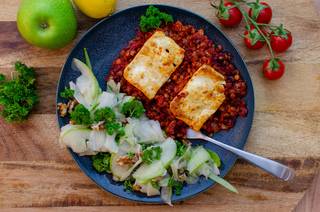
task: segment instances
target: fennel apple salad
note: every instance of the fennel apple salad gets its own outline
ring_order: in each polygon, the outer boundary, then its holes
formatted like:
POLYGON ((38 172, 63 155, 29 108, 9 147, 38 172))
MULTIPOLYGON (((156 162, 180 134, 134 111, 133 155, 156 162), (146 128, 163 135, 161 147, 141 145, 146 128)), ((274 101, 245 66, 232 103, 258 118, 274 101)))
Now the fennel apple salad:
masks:
POLYGON ((74 152, 82 156, 91 154, 94 168, 99 172, 112 174, 113 180, 123 182, 125 190, 146 193, 147 196, 160 195, 163 202, 171 205, 171 197, 173 192, 179 196, 184 183, 193 184, 198 182, 200 176, 211 179, 234 192, 239 193, 233 186, 218 176, 219 174, 220 159, 216 153, 201 146, 192 147, 191 142, 184 139, 179 141, 167 136, 166 132, 162 130, 158 121, 148 119, 141 103, 133 97, 120 92, 120 83, 116 84, 113 80, 107 82, 106 91, 102 91, 93 73, 88 55, 85 49, 86 64, 74 58, 72 62, 72 70, 82 72, 75 82, 69 82, 69 88, 65 87, 65 91, 60 93, 60 96, 66 99, 66 103, 58 103, 58 109, 60 116, 70 116, 70 122, 61 128, 60 139, 60 144, 65 147, 69 147, 74 152))

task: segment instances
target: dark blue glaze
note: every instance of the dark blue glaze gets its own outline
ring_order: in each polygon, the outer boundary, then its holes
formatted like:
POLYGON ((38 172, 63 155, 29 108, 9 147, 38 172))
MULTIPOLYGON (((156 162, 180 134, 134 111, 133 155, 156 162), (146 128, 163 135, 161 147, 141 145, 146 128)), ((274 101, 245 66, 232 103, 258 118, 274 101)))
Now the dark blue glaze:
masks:
MULTIPOLYGON (((141 15, 145 14, 146 10, 150 5, 141 5, 120 11, 105 19, 100 22, 83 35, 75 45, 68 57, 62 70, 57 90, 57 94, 64 90, 65 86, 69 87, 69 81, 74 81, 81 73, 71 70, 71 62, 72 58, 78 58, 85 63, 84 51, 82 50, 86 47, 91 61, 93 71, 99 82, 101 88, 105 90, 106 85, 104 80, 115 57, 119 57, 120 52, 130 41, 136 37, 136 29, 139 25, 141 15)), ((207 20, 196 14, 187 10, 167 5, 161 5, 153 4, 161 11, 172 15, 175 21, 180 21, 185 25, 192 25, 198 29, 203 29, 208 38, 214 41, 215 46, 221 44, 224 52, 230 52, 233 56, 232 64, 238 69, 242 78, 247 84, 247 94, 244 100, 246 102, 248 113, 246 117, 238 117, 235 126, 227 132, 223 131, 214 135, 215 139, 238 148, 242 149, 250 132, 254 113, 254 94, 252 82, 247 68, 242 58, 236 48, 228 38, 217 27, 207 20)), ((160 196, 149 197, 145 194, 137 192, 124 191, 123 184, 113 181, 111 174, 100 174, 93 169, 91 157, 85 156, 80 157, 69 149, 69 151, 78 165, 93 181, 103 189, 119 197, 133 201, 149 203, 162 203, 160 196)), ((214 151, 218 154, 225 165, 225 169, 220 172, 222 177, 231 169, 238 156, 208 142, 197 140, 191 140, 195 144, 203 145, 206 148, 214 151)), ((188 198, 198 194, 208 189, 216 183, 203 178, 195 185, 186 185, 182 190, 180 195, 173 194, 172 199, 173 202, 188 198)), ((69 122, 68 117, 62 118, 57 113, 57 117, 60 128, 69 122)), ((57 102, 65 102, 66 100, 57 95, 57 102)))

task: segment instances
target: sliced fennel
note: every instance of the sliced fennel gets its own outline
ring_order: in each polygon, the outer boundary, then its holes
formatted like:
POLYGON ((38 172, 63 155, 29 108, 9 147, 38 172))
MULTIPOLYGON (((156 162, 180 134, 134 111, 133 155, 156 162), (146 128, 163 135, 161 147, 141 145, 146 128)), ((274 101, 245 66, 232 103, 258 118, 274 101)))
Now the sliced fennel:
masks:
POLYGON ((72 69, 80 71, 82 75, 76 79, 75 87, 73 82, 72 86, 70 83, 70 88, 75 90, 74 96, 80 104, 83 104, 87 109, 91 111, 96 105, 97 107, 98 97, 101 89, 100 88, 98 82, 91 69, 85 64, 79 60, 74 58, 72 62, 72 69))
POLYGON ((126 114, 122 113, 122 108, 125 103, 132 101, 133 97, 120 92, 120 83, 116 84, 113 80, 107 81, 106 91, 102 91, 95 76, 93 74, 90 61, 85 50, 87 65, 75 58, 72 63, 72 68, 79 71, 83 74, 74 82, 69 82, 70 89, 74 91, 74 98, 89 110, 91 118, 94 122, 91 127, 79 125, 67 124, 61 128, 60 139, 61 145, 69 147, 76 153, 83 155, 109 154, 112 156, 104 157, 109 159, 106 164, 110 165, 110 170, 113 175, 113 179, 119 181, 135 181, 134 185, 139 186, 141 192, 145 193, 149 196, 160 195, 164 203, 171 205, 171 198, 173 191, 180 191, 184 181, 189 184, 195 184, 199 181, 200 175, 211 179, 224 186, 234 192, 239 193, 231 184, 219 177, 220 158, 215 152, 206 149, 201 146, 193 147, 190 145, 181 145, 171 138, 167 138, 158 121, 150 120, 144 114, 140 117, 126 117, 126 114), (100 119, 95 119, 95 111, 105 110, 106 108, 114 112, 112 120, 120 126, 125 135, 116 130, 107 134, 107 128, 111 125, 105 125, 104 121, 100 119), (154 152, 159 146, 161 149, 161 156, 156 158, 151 155, 152 163, 148 165, 143 160, 144 153, 153 148, 154 152), (129 162, 134 156, 139 159, 129 162), (123 164, 119 166, 121 159, 123 164))
POLYGON ((239 194, 239 191, 228 182, 216 175, 212 173, 207 176, 214 181, 220 184, 226 188, 238 194, 239 194))

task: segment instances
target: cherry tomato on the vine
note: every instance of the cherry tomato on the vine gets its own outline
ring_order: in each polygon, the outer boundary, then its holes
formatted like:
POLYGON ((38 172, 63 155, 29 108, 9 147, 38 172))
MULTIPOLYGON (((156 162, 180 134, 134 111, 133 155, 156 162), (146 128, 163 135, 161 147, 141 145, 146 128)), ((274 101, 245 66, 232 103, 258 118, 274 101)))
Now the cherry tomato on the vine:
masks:
MULTIPOLYGON (((223 11, 221 17, 219 17, 220 13, 220 11, 217 12, 217 16, 219 20, 224 26, 231 27, 238 25, 241 21, 243 17, 242 13, 241 12, 237 7, 233 7, 233 8, 223 11), (223 14, 228 12, 229 16, 228 18, 225 16, 228 16, 223 14), (226 18, 228 19, 225 19, 226 18)), ((230 7, 235 5, 231 2, 226 2, 228 3, 224 3, 225 8, 226 7, 230 7)))
POLYGON ((250 18, 251 18, 258 23, 260 23, 269 24, 272 18, 272 10, 270 6, 266 3, 264 2, 262 2, 256 5, 256 6, 254 5, 250 8, 248 14, 250 18))
MULTIPOLYGON (((250 49, 255 50, 261 49, 265 44, 266 43, 265 39, 261 36, 261 33, 255 28, 257 27, 251 26, 250 29, 250 31, 246 30, 243 37, 244 37, 244 41, 246 46, 250 49)), ((266 36, 267 36, 267 33, 261 28, 260 27, 261 32, 266 36)))
MULTIPOLYGON (((292 35, 290 34, 278 34, 274 32, 271 32, 270 38, 271 38, 270 42, 271 46, 272 49, 277 52, 280 53, 285 51, 291 46, 292 42, 292 35)), ((285 29, 283 30, 288 32, 288 30, 285 29)))
POLYGON ((285 69, 285 65, 283 63, 280 59, 271 59, 267 61, 266 61, 263 66, 263 72, 267 79, 272 80, 276 80, 282 77, 284 73, 285 69))

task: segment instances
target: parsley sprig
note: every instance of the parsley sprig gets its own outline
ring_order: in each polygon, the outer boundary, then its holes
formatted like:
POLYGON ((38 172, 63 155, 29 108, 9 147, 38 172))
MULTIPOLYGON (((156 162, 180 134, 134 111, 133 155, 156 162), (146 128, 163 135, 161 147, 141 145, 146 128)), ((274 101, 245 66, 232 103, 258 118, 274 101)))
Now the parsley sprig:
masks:
POLYGON ((65 91, 64 92, 60 92, 60 96, 63 98, 73 98, 74 97, 74 93, 75 91, 71 89, 68 89, 65 85, 65 91))
POLYGON ((110 168, 110 163, 111 155, 108 153, 99 152, 98 154, 92 156, 93 161, 93 165, 98 172, 111 171, 110 168))
POLYGON ((138 100, 135 100, 135 97, 132 97, 129 101, 124 103, 121 109, 121 113, 122 113, 131 117, 135 117, 138 118, 142 116, 145 111, 145 110, 142 105, 138 100))
POLYGON ((159 160, 161 158, 161 154, 163 150, 162 149, 159 145, 158 147, 154 147, 150 149, 146 149, 143 153, 143 155, 141 157, 142 161, 148 165, 149 165, 155 161, 153 160, 159 160))
POLYGON ((33 67, 28 67, 24 64, 19 61, 15 63, 15 70, 21 74, 14 79, 13 74, 11 74, 11 80, 6 82, 6 76, 0 73, 0 104, 3 105, 3 109, 1 115, 5 118, 7 122, 17 121, 21 123, 26 120, 28 120, 28 116, 29 112, 33 107, 35 105, 39 103, 39 99, 37 97, 37 90, 34 84, 35 80, 34 71, 33 67))
POLYGON ((151 29, 156 29, 160 27, 163 21, 166 23, 167 26, 168 22, 173 22, 173 20, 172 16, 167 14, 163 12, 160 12, 159 9, 151 5, 147 10, 146 12, 146 16, 142 15, 141 17, 140 26, 142 32, 146 32, 150 30, 151 29))
POLYGON ((71 120, 76 121, 74 122, 78 125, 82 125, 89 126, 93 123, 93 120, 91 120, 90 112, 89 111, 84 105, 80 104, 78 104, 75 108, 75 110, 74 111, 70 113, 71 120))

